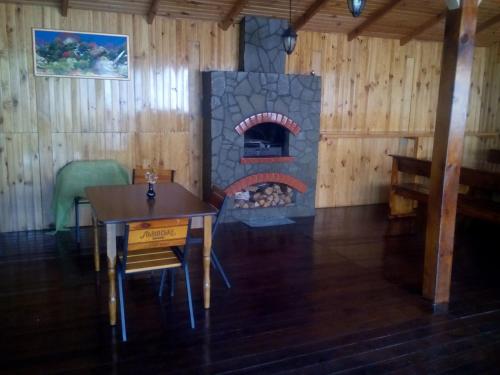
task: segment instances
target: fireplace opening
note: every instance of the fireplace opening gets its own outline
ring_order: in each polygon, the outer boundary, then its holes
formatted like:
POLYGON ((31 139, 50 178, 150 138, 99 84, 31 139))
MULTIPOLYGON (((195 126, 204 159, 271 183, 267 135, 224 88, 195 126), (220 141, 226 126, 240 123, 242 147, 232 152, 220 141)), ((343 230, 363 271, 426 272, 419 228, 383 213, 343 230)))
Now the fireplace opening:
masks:
POLYGON ((262 123, 247 130, 244 134, 244 157, 274 157, 289 156, 289 130, 280 125, 272 123, 262 123))
POLYGON ((286 184, 269 182, 270 183, 261 183, 256 185, 248 186, 235 194, 234 207, 237 208, 248 209, 257 208, 280 207, 289 206, 295 204, 295 190, 286 184))

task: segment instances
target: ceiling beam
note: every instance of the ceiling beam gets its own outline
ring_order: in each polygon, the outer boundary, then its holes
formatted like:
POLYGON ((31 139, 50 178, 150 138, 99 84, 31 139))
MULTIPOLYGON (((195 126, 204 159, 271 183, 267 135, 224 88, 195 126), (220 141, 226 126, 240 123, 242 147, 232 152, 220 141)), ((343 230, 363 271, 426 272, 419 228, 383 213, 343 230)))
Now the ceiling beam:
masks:
POLYGON ((437 24, 446 17, 446 10, 444 10, 444 11, 433 17, 421 25, 416 28, 406 35, 400 39, 400 45, 403 46, 405 45, 417 36, 421 34, 425 31, 437 24))
POLYGON ((158 12, 160 0, 152 0, 152 2, 149 10, 147 16, 147 22, 148 24, 152 24, 153 21, 158 12))
POLYGON ((69 0, 61 0, 61 14, 63 17, 67 17, 69 6, 69 0))
POLYGON ((249 0, 236 0, 232 7, 223 20, 219 23, 219 27, 224 30, 227 30, 234 22, 235 18, 239 15, 246 5, 248 1, 249 0))
POLYGON ((358 26, 348 34, 348 41, 351 41, 357 37, 366 29, 377 21, 389 12, 403 0, 390 0, 388 3, 375 12, 369 17, 360 25, 358 26))
POLYGON ((299 30, 308 23, 310 19, 316 15, 329 1, 330 0, 317 0, 302 14, 303 15, 294 22, 293 23, 293 27, 295 31, 299 30))
POLYGON ((479 33, 499 23, 500 23, 500 14, 497 15, 482 23, 477 27, 477 33, 479 33))

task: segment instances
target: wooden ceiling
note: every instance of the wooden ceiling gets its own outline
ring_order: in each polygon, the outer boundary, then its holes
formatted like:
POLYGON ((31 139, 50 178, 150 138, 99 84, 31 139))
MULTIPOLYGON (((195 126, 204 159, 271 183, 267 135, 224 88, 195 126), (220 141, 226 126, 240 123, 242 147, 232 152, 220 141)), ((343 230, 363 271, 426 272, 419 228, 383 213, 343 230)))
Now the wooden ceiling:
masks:
MULTIPOLYGON (((367 27, 360 30, 359 35, 408 40, 409 36, 424 40, 442 40, 444 28, 444 17, 439 17, 445 8, 445 0, 367 0, 366 8, 360 17, 353 18, 347 8, 346 0, 292 0, 292 20, 302 25, 305 15, 313 15, 300 29, 314 31, 350 34, 355 37, 358 33, 354 31, 375 15, 382 13, 381 17, 367 27), (422 32, 416 36, 417 30, 422 32)), ((0 0, 0 2, 8 2, 57 6, 64 12, 66 4, 70 8, 122 12, 143 15, 151 20, 155 15, 177 18, 186 18, 222 22, 235 7, 237 9, 230 18, 237 22, 245 15, 254 15, 287 18, 289 0, 0 0)), ((483 0, 480 9, 478 25, 487 27, 479 33, 477 39, 479 45, 487 45, 500 40, 500 0, 483 0)))

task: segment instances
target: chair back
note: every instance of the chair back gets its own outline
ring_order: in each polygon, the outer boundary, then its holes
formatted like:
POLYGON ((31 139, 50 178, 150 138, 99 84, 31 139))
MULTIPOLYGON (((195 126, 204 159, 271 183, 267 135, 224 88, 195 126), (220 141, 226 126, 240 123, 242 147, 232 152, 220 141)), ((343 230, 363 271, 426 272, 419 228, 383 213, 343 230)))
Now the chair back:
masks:
POLYGON ((123 258, 123 262, 126 266, 126 259, 128 254, 139 250, 164 248, 173 247, 184 246, 188 240, 188 229, 190 225, 190 219, 185 218, 179 219, 170 219, 134 222, 127 223, 125 230, 125 242, 123 258))
MULTIPOLYGON (((132 184, 143 184, 147 183, 145 175, 148 170, 144 168, 140 167, 133 168, 132 184)), ((174 182, 174 175, 175 171, 173 170, 161 169, 157 171, 158 179, 157 183, 174 182)))
POLYGON ((217 214, 213 223, 212 232, 212 236, 214 236, 220 219, 223 215, 225 208, 227 200, 227 195, 224 190, 216 186, 213 186, 210 194, 208 198, 207 202, 218 210, 217 214))

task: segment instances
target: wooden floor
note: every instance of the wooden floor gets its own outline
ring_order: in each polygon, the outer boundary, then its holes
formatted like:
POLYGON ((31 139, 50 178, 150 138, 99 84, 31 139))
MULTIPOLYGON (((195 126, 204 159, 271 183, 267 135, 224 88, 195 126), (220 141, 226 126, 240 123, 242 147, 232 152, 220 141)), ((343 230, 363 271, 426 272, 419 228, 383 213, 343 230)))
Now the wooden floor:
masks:
POLYGON ((191 258, 197 329, 189 330, 183 278, 180 274, 173 300, 166 297, 160 304, 155 294, 159 276, 129 280, 127 300, 129 343, 121 344, 119 332, 108 325, 107 302, 107 272, 93 272, 90 233, 85 229, 81 251, 75 245, 72 233, 67 232, 55 237, 41 232, 0 234, 0 372, 12 374, 82 373, 107 373, 293 374, 389 374, 487 374, 500 373, 500 261, 498 227, 463 221, 459 223, 451 303, 448 313, 433 314, 430 303, 420 297, 423 245, 422 224, 411 220, 388 223, 385 206, 317 210, 316 220, 304 219, 288 226, 250 230, 239 223, 222 227, 216 242, 220 257, 233 283, 233 289, 226 289, 217 274, 212 273, 212 310, 202 310, 201 262, 200 251, 194 250, 191 258))

